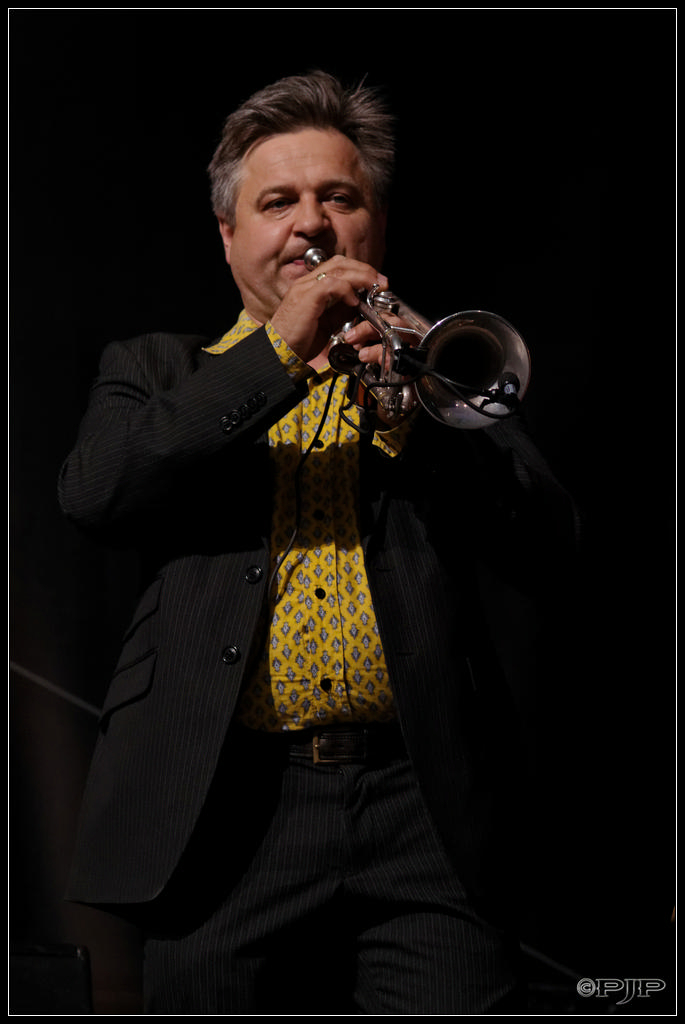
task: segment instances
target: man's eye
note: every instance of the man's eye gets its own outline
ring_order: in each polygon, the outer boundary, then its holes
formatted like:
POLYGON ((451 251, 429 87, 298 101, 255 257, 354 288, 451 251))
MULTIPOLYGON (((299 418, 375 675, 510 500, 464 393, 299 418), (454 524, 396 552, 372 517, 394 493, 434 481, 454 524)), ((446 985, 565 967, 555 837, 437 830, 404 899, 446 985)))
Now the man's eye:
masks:
POLYGON ((285 208, 289 205, 289 200, 282 198, 277 198, 270 201, 266 204, 266 209, 276 210, 280 210, 285 208))

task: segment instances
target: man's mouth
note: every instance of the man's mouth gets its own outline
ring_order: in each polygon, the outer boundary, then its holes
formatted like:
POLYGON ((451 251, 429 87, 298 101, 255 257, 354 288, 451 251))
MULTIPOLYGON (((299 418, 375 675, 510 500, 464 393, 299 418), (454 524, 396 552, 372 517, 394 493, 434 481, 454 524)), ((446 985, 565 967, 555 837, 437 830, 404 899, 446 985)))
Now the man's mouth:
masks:
MULTIPOLYGON (((295 264, 300 265, 304 265, 304 257, 306 253, 313 246, 307 246, 304 250, 300 252, 286 260, 286 262, 295 264)), ((334 250, 331 245, 331 250, 329 255, 334 255, 334 250)))
POLYGON ((284 265, 286 267, 292 267, 297 271, 303 273, 308 273, 304 260, 304 252, 303 252, 285 260, 284 265))
POLYGON ((305 250, 284 259, 283 263, 283 267, 293 267, 296 271, 310 273, 305 263, 304 258, 305 254, 310 247, 309 245, 305 250))
POLYGON ((306 270, 303 257, 299 256, 286 261, 284 264, 285 267, 290 267, 295 268, 299 270, 306 270))

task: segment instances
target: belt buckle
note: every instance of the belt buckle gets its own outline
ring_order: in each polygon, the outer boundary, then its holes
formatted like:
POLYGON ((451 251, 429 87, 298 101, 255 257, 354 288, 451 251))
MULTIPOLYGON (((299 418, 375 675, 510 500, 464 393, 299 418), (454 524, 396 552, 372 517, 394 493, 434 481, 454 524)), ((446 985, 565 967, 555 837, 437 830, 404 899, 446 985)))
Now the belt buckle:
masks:
POLYGON ((313 764, 338 764, 355 763, 365 760, 367 753, 367 740, 365 732, 361 732, 357 738, 357 745, 351 749, 334 751, 331 757, 321 753, 320 741, 323 734, 335 735, 334 731, 322 729, 315 732, 312 741, 313 764))
POLYGON ((313 764, 324 764, 337 763, 338 758, 332 757, 327 757, 320 754, 320 743, 321 731, 316 731, 312 739, 313 764))

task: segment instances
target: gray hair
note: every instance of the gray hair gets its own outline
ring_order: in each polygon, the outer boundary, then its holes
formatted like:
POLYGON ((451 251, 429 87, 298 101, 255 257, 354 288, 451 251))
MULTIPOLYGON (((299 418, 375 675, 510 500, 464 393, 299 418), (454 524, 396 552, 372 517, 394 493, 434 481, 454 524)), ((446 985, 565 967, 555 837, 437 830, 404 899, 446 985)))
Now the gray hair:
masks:
POLYGON ((377 92, 361 83, 348 89, 329 73, 315 71, 307 75, 287 77, 257 92, 228 117, 224 125, 221 139, 209 166, 212 205, 215 215, 234 226, 236 202, 241 181, 242 159, 254 145, 265 138, 309 128, 336 130, 351 140, 356 146, 377 207, 383 210, 388 201, 394 165, 393 118, 377 92))

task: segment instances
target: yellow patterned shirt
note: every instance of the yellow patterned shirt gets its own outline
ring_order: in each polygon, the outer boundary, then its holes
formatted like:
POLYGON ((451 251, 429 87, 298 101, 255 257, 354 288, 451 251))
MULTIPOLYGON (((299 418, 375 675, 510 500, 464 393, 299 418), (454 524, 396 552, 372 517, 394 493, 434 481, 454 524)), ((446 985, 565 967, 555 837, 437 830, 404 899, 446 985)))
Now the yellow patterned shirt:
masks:
MULTIPOLYGON (((323 724, 393 720, 395 716, 393 697, 366 574, 357 515, 359 479, 359 432, 339 415, 346 404, 346 376, 337 375, 328 367, 316 374, 291 351, 269 323, 266 331, 286 370, 297 379, 308 378, 309 396, 269 429, 269 449, 275 476, 270 572, 278 571, 270 595, 268 638, 257 665, 242 694, 237 718, 248 727, 269 731, 295 730, 323 724), (330 387, 335 390, 317 444, 301 462, 323 416, 330 387), (299 514, 296 538, 290 547, 296 523, 296 472, 299 465, 299 514)), ((207 351, 219 354, 247 337, 259 326, 243 311, 235 327, 207 351)), ((375 435, 374 440, 390 457, 401 447, 402 427, 375 435)), ((346 409, 346 417, 359 424, 358 409, 346 409)))

